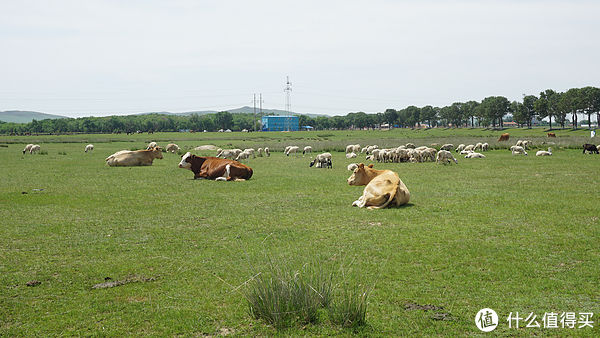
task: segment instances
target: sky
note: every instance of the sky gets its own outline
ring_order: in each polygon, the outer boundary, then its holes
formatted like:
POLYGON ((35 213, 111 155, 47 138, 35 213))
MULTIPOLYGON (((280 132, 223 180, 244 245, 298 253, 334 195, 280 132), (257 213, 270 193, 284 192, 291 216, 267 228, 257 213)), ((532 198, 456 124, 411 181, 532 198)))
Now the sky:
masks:
POLYGON ((521 100, 524 94, 537 94, 548 87, 561 92, 573 87, 600 86, 600 46, 598 42, 600 1, 543 1, 539 0, 471 1, 403 1, 381 0, 359 1, 285 1, 86 0, 20 1, 0 0, 0 110, 30 110, 73 117, 124 114, 158 111, 182 112, 208 110, 224 110, 253 105, 253 94, 262 94, 264 108, 286 109, 285 81, 288 75, 292 86, 290 105, 293 112, 339 115, 360 111, 371 113, 414 105, 443 106, 470 100, 480 101, 487 96, 504 96, 511 100, 521 100))

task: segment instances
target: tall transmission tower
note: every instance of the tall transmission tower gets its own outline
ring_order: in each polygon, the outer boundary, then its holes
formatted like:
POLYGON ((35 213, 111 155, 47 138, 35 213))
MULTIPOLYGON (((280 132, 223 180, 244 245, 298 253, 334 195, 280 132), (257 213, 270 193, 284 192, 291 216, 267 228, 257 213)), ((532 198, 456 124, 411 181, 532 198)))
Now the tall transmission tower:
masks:
POLYGON ((288 114, 286 119, 285 117, 285 124, 284 129, 287 129, 287 131, 290 131, 291 122, 291 118, 289 117, 291 113, 291 94, 292 88, 291 86, 292 84, 289 79, 289 76, 286 76, 286 85, 284 89, 286 93, 286 107, 285 109, 288 114))
POLYGON ((292 88, 292 84, 289 79, 289 76, 287 76, 286 79, 286 85, 284 89, 284 90, 286 93, 286 111, 289 113, 291 113, 291 103, 290 99, 292 88))

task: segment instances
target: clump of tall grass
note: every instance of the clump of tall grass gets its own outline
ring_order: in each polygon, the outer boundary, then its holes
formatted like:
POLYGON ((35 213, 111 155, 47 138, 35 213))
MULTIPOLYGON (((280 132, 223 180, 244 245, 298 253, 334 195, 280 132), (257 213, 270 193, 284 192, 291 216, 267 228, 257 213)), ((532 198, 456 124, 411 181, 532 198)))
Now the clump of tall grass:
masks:
POLYGON ((368 293, 365 288, 345 282, 338 284, 334 284, 335 273, 329 270, 323 264, 305 264, 299 269, 293 269, 284 263, 270 260, 265 272, 257 272, 247 285, 244 292, 244 296, 248 302, 249 312, 255 319, 261 319, 277 328, 289 327, 298 322, 302 324, 317 323, 325 313, 331 322, 340 326, 356 328, 366 323, 366 317, 368 293))
POLYGON ((367 303, 369 295, 369 289, 357 285, 353 287, 347 286, 341 288, 341 296, 332 303, 330 307, 330 318, 333 323, 346 327, 356 328, 365 324, 366 320, 367 303))
POLYGON ((329 307, 332 288, 333 274, 327 272, 321 268, 310 265, 305 265, 300 269, 289 269, 286 265, 270 262, 267 270, 256 274, 254 279, 249 283, 244 295, 248 302, 250 314, 257 319, 262 319, 278 328, 290 326, 296 321, 303 323, 315 323, 318 318, 318 309, 329 307))

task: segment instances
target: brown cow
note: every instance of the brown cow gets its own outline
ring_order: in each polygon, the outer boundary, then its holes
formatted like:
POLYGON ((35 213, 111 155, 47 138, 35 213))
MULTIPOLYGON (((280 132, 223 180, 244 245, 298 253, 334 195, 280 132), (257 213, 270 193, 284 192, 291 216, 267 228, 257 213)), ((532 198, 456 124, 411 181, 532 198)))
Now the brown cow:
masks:
POLYGON ((222 181, 243 181, 251 178, 253 171, 250 167, 233 160, 225 159, 214 157, 200 157, 187 152, 182 158, 179 164, 179 168, 191 170, 194 174, 194 179, 206 179, 222 181))
POLYGON ((556 134, 552 132, 548 132, 550 133, 547 133, 547 137, 554 137, 555 139, 556 135, 556 134))
POLYGON ((504 133, 499 137, 498 142, 504 141, 508 141, 509 139, 509 133, 504 133))
POLYGON ((395 172, 388 170, 377 170, 372 168, 373 163, 366 167, 361 162, 347 181, 349 185, 366 185, 360 198, 352 203, 352 206, 365 207, 369 209, 379 209, 391 206, 399 206, 408 203, 410 197, 410 193, 407 188, 395 172))
POLYGON ((147 150, 141 150, 131 151, 123 150, 118 152, 111 155, 105 159, 107 164, 112 167, 115 166, 147 166, 152 165, 154 158, 163 159, 162 148, 157 147, 147 150))

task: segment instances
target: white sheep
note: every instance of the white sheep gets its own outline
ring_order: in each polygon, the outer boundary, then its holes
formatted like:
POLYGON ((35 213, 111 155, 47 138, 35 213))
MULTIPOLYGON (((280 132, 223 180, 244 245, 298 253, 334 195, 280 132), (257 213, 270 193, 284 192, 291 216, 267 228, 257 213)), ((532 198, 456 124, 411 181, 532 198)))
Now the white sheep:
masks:
POLYGON ((486 156, 480 153, 474 152, 472 152, 468 154, 464 157, 467 158, 486 158, 486 156))
POLYGON ((523 154, 527 156, 528 155, 524 148, 521 146, 511 146, 510 149, 512 153, 512 155, 519 154, 523 154))
POLYGON ((482 151, 483 145, 483 143, 479 142, 477 143, 476 143, 473 149, 473 151, 480 150, 482 151))
POLYGON ((346 148, 346 153, 350 153, 352 152, 356 153, 360 152, 361 149, 360 144, 355 144, 357 145, 348 145, 346 148))
POLYGON ((285 153, 286 156, 289 156, 291 154, 297 154, 297 152, 299 148, 298 146, 293 146, 289 147, 285 153))
POLYGON ((349 171, 353 171, 358 168, 358 164, 354 163, 352 163, 348 165, 347 168, 349 171))
POLYGON ((303 155, 307 153, 312 153, 312 147, 310 146, 305 146, 303 150, 303 155))
POLYGON ((541 150, 536 152, 536 156, 552 156, 552 149, 550 148, 548 148, 548 151, 545 151, 541 150))
POLYGON ((266 147, 265 146, 264 151, 268 158, 269 156, 270 158, 270 151, 268 147, 266 147))
POLYGON ((88 144, 89 145, 86 145, 85 150, 86 154, 89 150, 89 152, 93 151, 94 147, 92 144, 88 144))
POLYGON ((440 163, 444 164, 451 163, 451 161, 454 161, 457 165, 458 163, 458 162, 456 158, 455 159, 451 152, 444 150, 439 150, 436 157, 436 161, 438 164, 440 163))
POLYGON ((453 144, 445 144, 439 149, 441 150, 445 150, 449 151, 453 149, 454 148, 453 144))
POLYGON ((147 147, 147 151, 148 150, 152 148, 156 148, 158 146, 156 142, 150 142, 147 147))
POLYGON ((345 155, 347 159, 356 158, 357 156, 357 154, 353 152, 349 153, 348 153, 345 155))
POLYGON ((487 143, 483 143, 482 148, 481 150, 484 151, 488 151, 489 149, 489 144, 487 143))
POLYGON ((462 151, 465 147, 465 144, 459 144, 455 151, 458 152, 462 151))
POLYGON ((264 148, 260 147, 257 149, 257 153, 256 156, 262 157, 263 155, 264 150, 262 149, 264 148))

